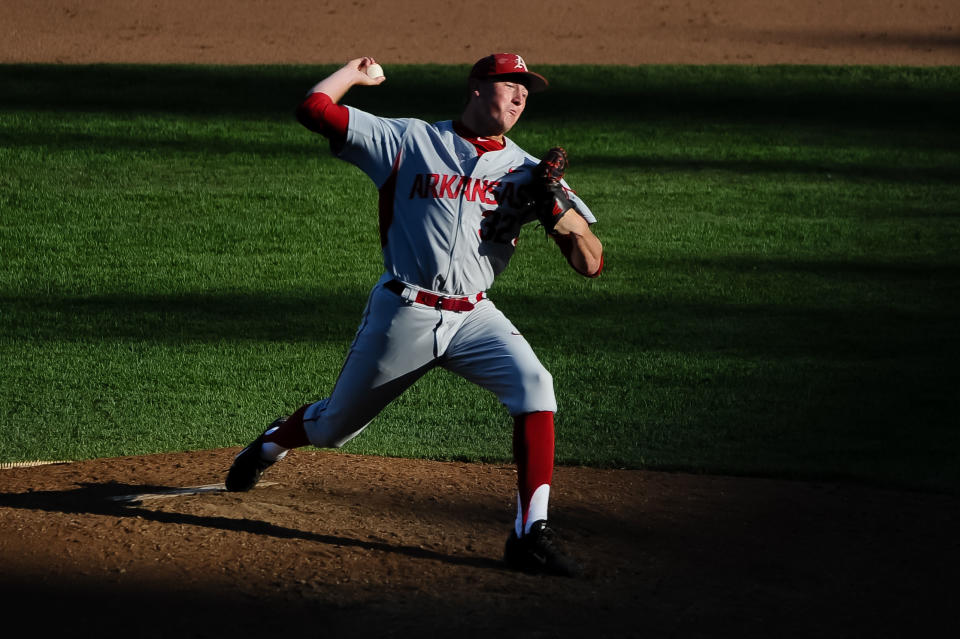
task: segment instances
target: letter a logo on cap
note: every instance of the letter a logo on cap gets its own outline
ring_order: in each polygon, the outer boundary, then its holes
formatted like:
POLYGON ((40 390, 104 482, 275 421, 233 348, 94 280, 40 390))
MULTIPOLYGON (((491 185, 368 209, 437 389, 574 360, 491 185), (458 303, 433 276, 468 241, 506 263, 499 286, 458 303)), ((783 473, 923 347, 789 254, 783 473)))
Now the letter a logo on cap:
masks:
POLYGON ((487 80, 507 76, 522 76, 522 81, 526 82, 531 94, 547 89, 548 82, 542 75, 529 71, 524 59, 518 54, 508 53, 494 53, 478 60, 471 69, 469 77, 487 80))

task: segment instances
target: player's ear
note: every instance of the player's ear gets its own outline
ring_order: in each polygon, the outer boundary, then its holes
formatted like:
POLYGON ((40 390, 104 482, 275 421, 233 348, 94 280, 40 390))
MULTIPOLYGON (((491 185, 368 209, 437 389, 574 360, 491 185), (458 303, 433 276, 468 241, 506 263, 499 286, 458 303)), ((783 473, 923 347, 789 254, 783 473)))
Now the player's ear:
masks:
POLYGON ((471 78, 468 82, 467 92, 465 96, 465 104, 469 104, 475 97, 479 97, 479 80, 471 78))

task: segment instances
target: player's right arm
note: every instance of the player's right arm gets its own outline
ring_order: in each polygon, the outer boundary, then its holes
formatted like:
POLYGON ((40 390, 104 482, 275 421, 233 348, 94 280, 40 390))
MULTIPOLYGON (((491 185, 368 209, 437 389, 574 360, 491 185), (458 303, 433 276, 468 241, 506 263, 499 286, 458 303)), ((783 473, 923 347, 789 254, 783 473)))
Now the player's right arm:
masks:
POLYGON ((368 66, 375 64, 374 58, 365 57, 352 60, 313 87, 296 110, 296 117, 303 126, 327 137, 335 156, 358 167, 372 179, 377 188, 381 188, 398 166, 401 143, 413 120, 406 118, 382 118, 355 108, 337 103, 353 85, 376 86, 384 82, 384 75, 374 79, 367 75, 368 66))
POLYGON ((296 117, 301 124, 310 130, 325 136, 338 148, 345 143, 349 117, 347 108, 336 103, 355 85, 375 86, 383 82, 386 77, 370 78, 366 72, 367 67, 375 63, 373 58, 365 57, 352 60, 313 87, 296 110, 296 117))
POLYGON ((349 89, 356 85, 371 86, 379 85, 385 81, 385 76, 374 78, 369 77, 366 72, 368 67, 376 63, 372 57, 363 57, 352 60, 326 78, 321 81, 310 90, 310 94, 320 92, 329 96, 332 102, 337 103, 342 99, 349 89))

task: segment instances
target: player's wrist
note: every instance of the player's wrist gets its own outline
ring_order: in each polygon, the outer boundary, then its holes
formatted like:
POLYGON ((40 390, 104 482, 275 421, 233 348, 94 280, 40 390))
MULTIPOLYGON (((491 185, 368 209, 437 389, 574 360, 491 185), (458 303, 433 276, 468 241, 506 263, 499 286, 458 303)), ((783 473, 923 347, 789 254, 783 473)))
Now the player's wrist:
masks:
POLYGON ((573 208, 568 208, 556 218, 556 222, 551 231, 551 235, 557 235, 566 237, 570 237, 576 235, 582 235, 581 231, 578 227, 576 220, 579 216, 575 215, 573 208))

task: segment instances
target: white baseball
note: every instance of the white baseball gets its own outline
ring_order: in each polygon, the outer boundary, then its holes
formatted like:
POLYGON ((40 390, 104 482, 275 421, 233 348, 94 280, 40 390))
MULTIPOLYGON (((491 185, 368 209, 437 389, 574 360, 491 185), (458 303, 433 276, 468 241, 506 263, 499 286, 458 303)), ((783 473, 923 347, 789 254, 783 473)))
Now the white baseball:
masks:
POLYGON ((378 64, 375 63, 370 65, 366 68, 366 72, 368 76, 375 79, 384 76, 383 68, 378 64))

